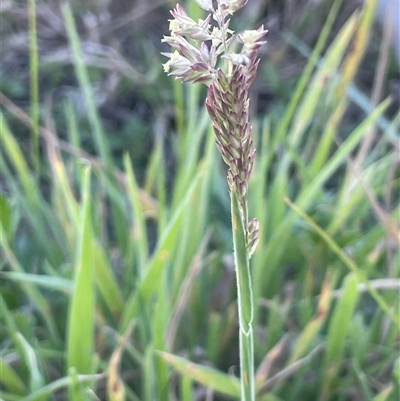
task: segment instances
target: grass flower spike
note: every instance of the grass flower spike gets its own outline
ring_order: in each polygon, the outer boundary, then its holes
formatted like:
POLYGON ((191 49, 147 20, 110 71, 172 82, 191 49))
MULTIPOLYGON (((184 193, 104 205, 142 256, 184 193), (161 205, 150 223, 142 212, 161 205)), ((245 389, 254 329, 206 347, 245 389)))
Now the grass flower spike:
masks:
POLYGON ((171 13, 174 19, 170 21, 171 36, 165 36, 163 40, 174 49, 174 53, 162 53, 170 59, 164 65, 164 70, 184 82, 200 82, 209 86, 205 105, 212 120, 216 143, 224 161, 228 166, 228 183, 230 191, 233 237, 238 294, 238 304, 240 331, 241 401, 255 401, 255 394, 253 356, 253 332, 252 328, 253 308, 251 277, 249 266, 249 260, 257 245, 259 226, 257 219, 248 220, 247 201, 248 188, 256 151, 254 147, 249 120, 249 88, 255 78, 259 62, 258 55, 260 47, 265 43, 261 40, 267 31, 262 26, 257 30, 246 30, 235 38, 242 46, 240 53, 229 52, 229 46, 235 36, 229 28, 229 16, 246 4, 248 0, 218 0, 216 10, 211 0, 196 0, 197 4, 206 11, 211 12, 204 20, 195 21, 188 16, 183 7, 178 4, 171 13), (217 27, 211 24, 212 19, 216 22, 217 27))
MULTIPOLYGON (((240 53, 234 53, 228 52, 228 47, 234 37, 229 29, 229 22, 226 17, 246 5, 247 0, 238 0, 234 1, 222 0, 218 1, 218 9, 214 10, 212 1, 204 0, 195 0, 205 11, 213 11, 203 20, 195 21, 188 16, 183 7, 178 4, 171 13, 174 19, 170 21, 171 36, 165 36, 163 40, 176 50, 172 53, 162 53, 170 59, 164 65, 165 72, 185 82, 204 83, 209 87, 206 102, 207 109, 213 123, 217 146, 225 162, 228 166, 228 181, 230 189, 235 191, 239 194, 242 211, 246 214, 246 197, 250 175, 254 164, 255 152, 248 116, 249 101, 248 96, 249 88, 255 77, 259 61, 258 57, 259 49, 266 42, 260 41, 267 31, 262 26, 257 30, 247 30, 237 36, 237 41, 243 45, 240 53), (226 61, 226 70, 216 67, 219 56, 226 61), (210 25, 211 17, 217 22, 218 27, 210 25)), ((254 249, 257 241, 253 238, 251 242, 246 228, 246 239, 249 250, 254 249)), ((247 216, 243 216, 245 227, 247 227, 247 216)))

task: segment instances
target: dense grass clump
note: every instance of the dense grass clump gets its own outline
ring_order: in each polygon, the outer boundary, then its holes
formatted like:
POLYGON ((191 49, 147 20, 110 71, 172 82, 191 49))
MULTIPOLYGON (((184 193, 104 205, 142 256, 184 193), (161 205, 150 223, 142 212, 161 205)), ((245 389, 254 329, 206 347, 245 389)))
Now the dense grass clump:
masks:
MULTIPOLYGON (((172 80, 163 74, 160 39, 168 32, 168 10, 176 5, 152 2, 58 2, 30 0, 26 3, 5 2, 1 17, 2 40, 0 139, 1 143, 0 242, 1 253, 0 320, 0 399, 7 401, 60 400, 167 401, 240 400, 237 298, 231 236, 230 202, 225 169, 217 151, 202 87, 172 80)), ((250 0, 232 23, 236 31, 264 24, 269 31, 267 45, 262 48, 258 76, 250 91, 250 116, 256 154, 247 193, 249 215, 259 219, 259 243, 251 259, 256 400, 263 401, 392 401, 399 395, 399 222, 400 218, 398 152, 400 117, 398 99, 390 95, 398 82, 398 65, 390 50, 387 31, 380 35, 374 24, 376 1, 354 2, 286 2, 268 2, 250 0)), ((182 4, 194 19, 205 17, 195 1, 182 4)))

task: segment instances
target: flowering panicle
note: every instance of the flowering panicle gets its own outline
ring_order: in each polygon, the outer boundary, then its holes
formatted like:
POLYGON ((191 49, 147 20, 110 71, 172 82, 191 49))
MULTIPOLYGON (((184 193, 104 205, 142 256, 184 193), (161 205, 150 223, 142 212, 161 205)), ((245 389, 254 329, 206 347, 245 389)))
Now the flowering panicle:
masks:
MULTIPOLYGON (((217 0, 217 6, 215 10, 212 0, 195 0, 201 8, 211 13, 203 20, 195 21, 188 16, 183 7, 178 4, 171 13, 174 19, 170 21, 171 36, 165 36, 163 42, 167 43, 174 49, 174 53, 162 53, 170 59, 164 64, 164 70, 171 75, 185 82, 201 82, 209 86, 206 102, 206 106, 213 123, 217 146, 221 153, 223 160, 228 166, 228 180, 230 191, 235 191, 238 195, 243 208, 246 203, 249 179, 253 167, 255 156, 255 150, 249 120, 249 88, 255 77, 259 61, 258 57, 259 49, 264 43, 261 39, 267 32, 262 26, 257 30, 247 30, 238 35, 236 39, 242 46, 240 53, 228 52, 229 45, 234 38, 233 33, 229 28, 229 21, 227 17, 245 5, 248 0, 217 0), (226 61, 227 69, 217 67, 219 56, 226 61), (212 26, 211 19, 215 20, 218 26, 212 26)), ((258 223, 255 218, 248 224, 246 215, 245 220, 247 228, 247 245, 250 256, 257 244, 258 223)))

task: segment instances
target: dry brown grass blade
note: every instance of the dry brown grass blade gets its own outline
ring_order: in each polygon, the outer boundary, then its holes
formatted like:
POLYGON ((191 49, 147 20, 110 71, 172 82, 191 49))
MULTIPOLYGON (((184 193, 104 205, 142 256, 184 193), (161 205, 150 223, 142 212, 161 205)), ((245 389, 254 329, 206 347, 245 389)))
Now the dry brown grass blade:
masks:
POLYGON ((119 370, 122 355, 133 329, 133 324, 131 323, 122 337, 118 346, 114 351, 112 355, 108 366, 108 370, 107 391, 108 395, 112 401, 121 401, 125 400, 125 389, 122 380, 120 379, 119 370))
MULTIPOLYGON (((390 278, 386 279, 380 279, 370 280, 369 282, 369 286, 375 289, 382 290, 388 289, 391 290, 400 290, 400 279, 390 278)), ((365 292, 369 290, 365 284, 366 283, 359 283, 357 286, 357 291, 360 292, 365 292)), ((342 296, 342 291, 343 290, 339 289, 332 292, 331 296, 335 298, 338 298, 342 296)))
POLYGON ((365 192, 378 219, 385 228, 388 234, 396 241, 400 244, 400 229, 391 219, 388 212, 381 206, 376 197, 372 189, 362 180, 362 185, 365 192))
POLYGON ((289 339, 288 335, 284 335, 276 345, 268 352, 259 366, 256 373, 256 384, 262 384, 270 375, 273 367, 276 362, 281 356, 284 352, 288 344, 289 339))
POLYGON ((324 344, 319 344, 306 356, 290 365, 273 376, 265 381, 259 389, 258 394, 266 393, 273 387, 281 381, 288 378, 293 375, 297 372, 304 366, 310 362, 312 358, 318 354, 324 348, 324 344))
POLYGON ((360 22, 353 41, 353 47, 346 59, 343 68, 343 79, 342 83, 339 87, 336 94, 338 98, 345 96, 348 84, 352 81, 359 68, 360 64, 364 57, 369 40, 375 11, 377 4, 377 0, 366 0, 360 17, 360 22))
POLYGON ((388 234, 392 239, 398 243, 400 243, 400 228, 392 221, 388 212, 381 206, 372 189, 365 181, 360 170, 360 166, 357 166, 353 159, 348 158, 348 163, 354 178, 353 179, 354 184, 350 183, 352 187, 359 183, 363 189, 372 207, 377 218, 385 228, 388 234))

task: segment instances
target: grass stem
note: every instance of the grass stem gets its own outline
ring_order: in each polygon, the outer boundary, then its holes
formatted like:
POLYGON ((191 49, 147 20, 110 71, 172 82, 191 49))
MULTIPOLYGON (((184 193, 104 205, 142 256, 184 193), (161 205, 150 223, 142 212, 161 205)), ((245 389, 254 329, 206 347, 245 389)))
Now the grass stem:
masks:
POLYGON ((255 401, 254 365, 254 349, 253 330, 252 325, 254 309, 249 262, 249 253, 247 248, 246 239, 247 216, 241 205, 239 193, 232 191, 231 196, 232 230, 233 234, 234 254, 236 273, 238 296, 239 330, 239 335, 241 383, 241 397, 242 401, 255 401))

